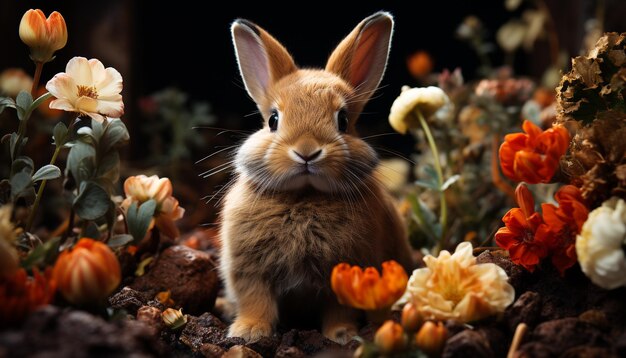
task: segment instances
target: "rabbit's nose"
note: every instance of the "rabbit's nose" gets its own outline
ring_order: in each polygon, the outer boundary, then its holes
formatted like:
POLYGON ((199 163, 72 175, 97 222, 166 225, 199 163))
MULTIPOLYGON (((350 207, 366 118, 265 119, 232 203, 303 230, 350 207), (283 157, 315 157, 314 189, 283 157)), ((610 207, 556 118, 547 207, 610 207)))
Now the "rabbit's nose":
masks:
POLYGON ((293 150, 294 154, 305 162, 310 162, 316 159, 321 155, 322 151, 323 150, 319 149, 311 153, 309 153, 303 154, 295 150, 293 150))

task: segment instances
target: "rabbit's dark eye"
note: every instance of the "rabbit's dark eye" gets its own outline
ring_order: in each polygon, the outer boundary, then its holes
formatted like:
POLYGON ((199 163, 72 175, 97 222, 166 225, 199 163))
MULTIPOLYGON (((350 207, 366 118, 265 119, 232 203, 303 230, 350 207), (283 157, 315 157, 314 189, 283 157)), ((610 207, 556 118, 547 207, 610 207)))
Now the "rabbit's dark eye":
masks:
POLYGON ((347 129, 348 125, 348 115, 346 109, 342 109, 338 112, 337 116, 338 126, 338 130, 343 133, 345 133, 347 129))
POLYGON ((277 130, 278 122, 279 115, 277 110, 273 109, 270 114, 270 116, 268 120, 268 124, 270 128, 271 131, 273 132, 277 130))

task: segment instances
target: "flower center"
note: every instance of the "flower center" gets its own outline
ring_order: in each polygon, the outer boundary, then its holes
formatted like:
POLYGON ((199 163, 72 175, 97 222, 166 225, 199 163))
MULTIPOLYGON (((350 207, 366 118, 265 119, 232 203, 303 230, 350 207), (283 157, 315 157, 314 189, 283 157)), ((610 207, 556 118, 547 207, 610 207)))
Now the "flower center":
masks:
POLYGON ((84 97, 82 96, 89 97, 94 99, 98 99, 98 94, 96 89, 95 86, 90 86, 78 85, 77 87, 78 91, 77 95, 79 96, 77 97, 84 97))

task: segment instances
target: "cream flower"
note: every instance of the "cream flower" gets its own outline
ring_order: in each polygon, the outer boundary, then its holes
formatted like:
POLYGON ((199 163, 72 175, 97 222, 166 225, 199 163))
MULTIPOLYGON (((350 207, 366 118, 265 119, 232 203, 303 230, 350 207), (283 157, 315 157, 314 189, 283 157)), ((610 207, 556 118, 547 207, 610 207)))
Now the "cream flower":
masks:
POLYGON ((458 245, 454 254, 444 250, 440 253, 438 258, 429 255, 424 258, 427 267, 415 270, 409 280, 407 290, 418 309, 425 319, 453 319, 463 322, 468 322, 478 320, 503 310, 513 302, 515 294, 513 287, 507 282, 508 278, 506 272, 494 263, 476 264, 476 259, 473 255, 473 249, 471 243, 465 242, 458 245))
POLYGON ((401 95, 396 99, 392 105, 389 116, 389 121, 392 127, 399 133, 404 134, 411 128, 415 128, 419 126, 419 122, 414 112, 417 108, 425 118, 429 117, 445 105, 451 101, 442 89, 432 86, 421 88, 411 88, 403 85, 401 95))
POLYGON ((25 91, 30 92, 33 84, 33 79, 25 72, 19 68, 9 68, 0 73, 0 95, 3 95, 14 98, 18 95, 20 91, 25 91))
POLYGON ((576 240, 576 251, 582 270, 591 280, 595 284, 606 289, 612 289, 626 285, 626 260, 624 249, 626 242, 626 202, 622 199, 613 197, 591 212, 576 240))
POLYGON ((104 116, 119 118, 124 112, 124 106, 120 92, 123 86, 122 77, 118 71, 110 67, 105 69, 102 63, 96 59, 87 60, 83 57, 74 57, 68 62, 65 73, 58 73, 47 83, 46 88, 51 94, 57 98, 50 103, 50 108, 74 112, 89 116, 95 120, 102 121, 104 116))
POLYGON ((179 206, 179 201, 172 196, 173 190, 171 182, 168 178, 160 178, 155 175, 148 177, 144 175, 128 177, 124 184, 124 190, 127 198, 122 202, 121 207, 126 211, 136 201, 139 205, 153 198, 157 203, 155 213, 149 227, 150 230, 156 225, 162 233, 169 237, 174 238, 179 237, 179 231, 173 222, 183 217, 184 209, 179 206))

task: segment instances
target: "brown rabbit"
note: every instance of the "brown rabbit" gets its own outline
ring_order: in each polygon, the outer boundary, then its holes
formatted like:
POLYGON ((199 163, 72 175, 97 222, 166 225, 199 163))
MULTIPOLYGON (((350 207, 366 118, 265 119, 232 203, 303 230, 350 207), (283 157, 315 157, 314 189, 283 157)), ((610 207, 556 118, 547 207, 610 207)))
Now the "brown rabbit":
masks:
POLYGON ((404 225, 389 196, 374 175, 379 159, 374 150, 356 135, 355 123, 364 106, 378 86, 385 69, 394 21, 389 13, 379 12, 363 20, 338 46, 331 56, 324 70, 297 68, 291 56, 282 45, 263 29, 246 20, 235 20, 231 29, 239 67, 246 88, 265 119, 263 128, 250 136, 239 148, 235 157, 236 177, 224 200, 221 230, 222 248, 220 269, 227 295, 237 312, 228 335, 242 337, 248 341, 271 335, 276 323, 305 314, 319 318, 323 334, 341 344, 350 340, 357 330, 358 311, 338 304, 330 288, 330 272, 339 262, 378 267, 384 260, 395 259, 408 270, 413 266, 404 225))

